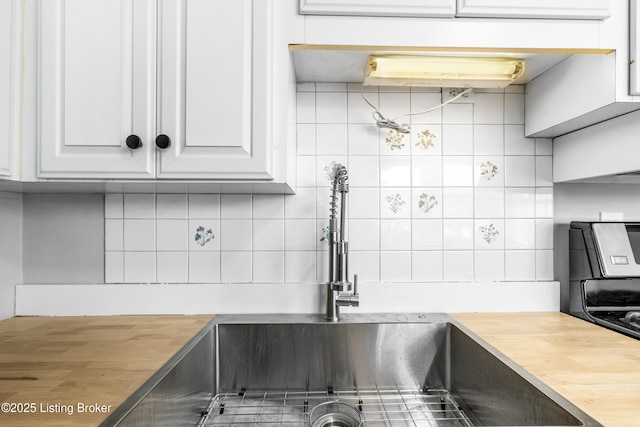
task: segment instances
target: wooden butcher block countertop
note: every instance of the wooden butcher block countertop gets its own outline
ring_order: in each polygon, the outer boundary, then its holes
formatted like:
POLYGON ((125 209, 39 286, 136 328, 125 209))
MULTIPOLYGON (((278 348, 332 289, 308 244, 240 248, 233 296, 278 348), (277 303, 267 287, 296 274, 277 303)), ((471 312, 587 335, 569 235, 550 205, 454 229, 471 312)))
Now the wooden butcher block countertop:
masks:
POLYGON ((501 352, 527 370, 599 422, 608 427, 640 427, 640 340, 636 340, 562 313, 500 314, 466 313, 451 315, 457 320, 477 334, 501 352))
POLYGON ((186 316, 157 316, 39 317, 18 317, 0 321, 0 426, 96 426, 130 396, 210 322, 214 315, 186 316))

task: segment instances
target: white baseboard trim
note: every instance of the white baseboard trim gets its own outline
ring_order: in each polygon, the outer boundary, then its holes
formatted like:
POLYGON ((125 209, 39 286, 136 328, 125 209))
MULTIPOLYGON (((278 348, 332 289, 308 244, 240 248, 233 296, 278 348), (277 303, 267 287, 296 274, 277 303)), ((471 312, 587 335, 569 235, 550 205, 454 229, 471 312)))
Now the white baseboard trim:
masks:
MULTIPOLYGON (((244 313, 250 314, 271 313, 320 313, 324 311, 325 290, 324 285, 310 284, 233 284, 24 284, 16 286, 16 316, 79 316, 90 315, 244 313)), ((495 282, 483 283, 454 282, 448 283, 368 283, 359 285, 360 308, 344 308, 343 312, 362 313, 457 312, 525 312, 560 311, 560 282, 495 282)))

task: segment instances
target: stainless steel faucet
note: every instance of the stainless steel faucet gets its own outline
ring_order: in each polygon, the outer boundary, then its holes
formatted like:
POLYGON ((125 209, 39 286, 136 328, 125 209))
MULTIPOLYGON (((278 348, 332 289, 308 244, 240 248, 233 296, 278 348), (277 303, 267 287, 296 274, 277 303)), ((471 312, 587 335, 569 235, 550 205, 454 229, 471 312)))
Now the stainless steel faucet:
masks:
POLYGON ((333 168, 333 183, 330 203, 329 234, 328 238, 329 244, 329 272, 326 290, 327 295, 325 320, 333 322, 339 321, 340 315, 339 306, 359 306, 359 295, 357 291, 357 275, 354 275, 353 283, 349 281, 348 266, 348 243, 345 239, 346 206, 348 189, 348 176, 346 168, 340 164, 335 164, 333 168), (340 207, 339 223, 338 225, 337 212, 338 202, 340 207))

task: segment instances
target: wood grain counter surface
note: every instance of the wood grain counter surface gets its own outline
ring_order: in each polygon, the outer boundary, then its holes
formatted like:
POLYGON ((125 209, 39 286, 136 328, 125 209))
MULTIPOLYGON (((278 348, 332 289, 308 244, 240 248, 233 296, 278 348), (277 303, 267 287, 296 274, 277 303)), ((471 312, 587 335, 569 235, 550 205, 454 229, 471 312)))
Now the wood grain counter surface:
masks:
POLYGON ((592 417, 607 427, 640 427, 640 341, 562 313, 506 313, 496 314, 476 313, 452 314, 458 321, 481 337, 491 345, 541 380, 592 417))
POLYGON ((187 316, 164 315, 158 316, 37 317, 18 317, 0 321, 0 402, 3 406, 0 412, 0 426, 94 426, 99 424, 146 381, 213 319, 211 315, 187 316), (6 413, 6 409, 24 412, 6 413))

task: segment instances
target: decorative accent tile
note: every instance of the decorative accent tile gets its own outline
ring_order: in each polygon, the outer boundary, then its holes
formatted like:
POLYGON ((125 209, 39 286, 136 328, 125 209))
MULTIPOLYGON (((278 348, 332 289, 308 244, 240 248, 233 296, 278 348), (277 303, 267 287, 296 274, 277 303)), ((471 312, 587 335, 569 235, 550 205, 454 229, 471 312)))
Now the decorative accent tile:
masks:
POLYGON ((403 209, 406 204, 406 202, 403 198, 399 193, 394 193, 396 194, 386 196, 385 199, 388 208, 392 213, 397 214, 403 209))
POLYGON ((204 246, 215 238, 212 229, 206 229, 202 226, 198 226, 195 235, 194 239, 196 243, 201 246, 204 246))
POLYGON ((438 201, 434 194, 421 193, 419 197, 418 206, 419 209, 426 213, 430 212, 438 203, 438 201))
POLYGON ((417 133, 417 141, 415 145, 416 146, 422 149, 427 150, 431 148, 435 148, 435 143, 436 135, 430 132, 430 130, 426 129, 417 133))
POLYGON ((397 131, 393 129, 389 129, 387 133, 385 138, 385 142, 391 150, 400 150, 405 147, 406 143, 404 141, 405 134, 397 131))
POLYGON ((486 243, 491 244, 496 238, 500 233, 492 223, 491 224, 480 226, 479 230, 481 234, 482 238, 486 243))
POLYGON ((486 161, 480 164, 480 173, 481 177, 488 181, 494 178, 498 173, 498 168, 495 164, 490 161, 486 161))

